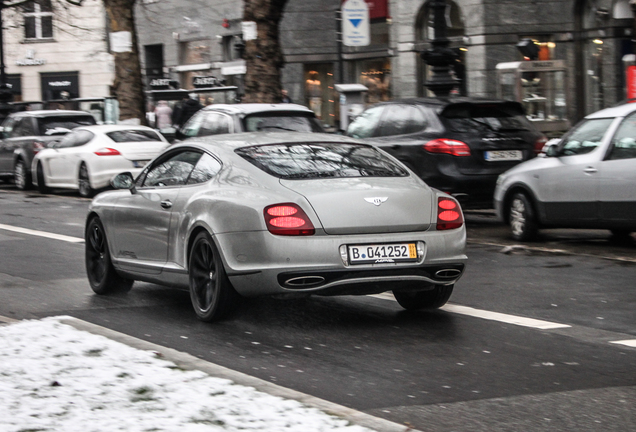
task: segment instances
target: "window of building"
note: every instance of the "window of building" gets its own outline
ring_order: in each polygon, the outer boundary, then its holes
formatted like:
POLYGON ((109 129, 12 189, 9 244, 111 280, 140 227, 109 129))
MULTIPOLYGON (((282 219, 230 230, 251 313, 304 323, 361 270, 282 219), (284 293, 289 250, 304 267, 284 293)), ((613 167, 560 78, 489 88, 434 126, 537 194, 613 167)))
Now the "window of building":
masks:
POLYGON ((390 84, 391 72, 391 65, 389 57, 381 59, 375 59, 359 61, 355 63, 356 74, 358 78, 358 82, 366 86, 368 90, 365 95, 365 101, 368 105, 383 101, 387 101, 391 99, 391 88, 390 84))
POLYGON ((304 73, 305 79, 305 90, 306 104, 315 114, 322 124, 331 126, 335 125, 336 119, 339 114, 337 104, 338 99, 334 87, 333 64, 306 64, 304 73))
POLYGON ((24 20, 25 38, 27 40, 32 40, 53 39, 53 12, 52 5, 50 0, 35 0, 25 3, 22 7, 24 20))

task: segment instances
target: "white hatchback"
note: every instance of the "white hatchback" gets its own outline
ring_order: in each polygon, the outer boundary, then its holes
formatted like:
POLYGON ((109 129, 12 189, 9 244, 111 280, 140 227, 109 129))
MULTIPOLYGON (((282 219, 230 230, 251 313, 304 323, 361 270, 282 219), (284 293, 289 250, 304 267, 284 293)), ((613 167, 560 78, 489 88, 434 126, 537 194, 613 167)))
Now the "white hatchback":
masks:
POLYGON ((495 192, 494 202, 499 218, 510 225, 513 239, 524 241, 533 239, 539 228, 591 228, 611 230, 615 238, 628 240, 630 233, 636 230, 636 103, 627 104, 602 110, 589 115, 562 138, 548 143, 542 156, 517 165, 499 176, 495 192))
POLYGON ((149 127, 125 125, 96 125, 76 128, 60 140, 51 144, 35 156, 32 164, 33 182, 41 193, 48 193, 52 188, 77 189, 82 197, 91 197, 97 190, 108 187, 112 177, 124 171, 128 171, 135 175, 140 172, 147 163, 169 145, 164 137, 149 127))

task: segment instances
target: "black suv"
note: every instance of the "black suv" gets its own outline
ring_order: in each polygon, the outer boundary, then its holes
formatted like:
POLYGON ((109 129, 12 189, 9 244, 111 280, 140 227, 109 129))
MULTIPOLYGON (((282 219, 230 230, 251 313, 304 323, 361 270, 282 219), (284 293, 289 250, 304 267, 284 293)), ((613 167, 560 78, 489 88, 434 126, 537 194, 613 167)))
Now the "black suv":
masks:
POLYGON ((516 102, 462 97, 452 98, 425 98, 398 100, 377 104, 367 109, 348 126, 347 136, 364 139, 388 152, 404 163, 430 186, 456 196, 465 208, 491 208, 496 181, 499 174, 519 163, 534 157, 540 152, 547 138, 536 129, 526 117, 522 105, 516 102))
POLYGON ((89 113, 82 111, 48 110, 14 112, 6 118, 0 128, 0 177, 13 179, 17 188, 23 190, 29 189, 32 185, 31 176, 31 163, 35 154, 46 147, 49 142, 55 141, 76 127, 96 124, 95 118, 89 113))

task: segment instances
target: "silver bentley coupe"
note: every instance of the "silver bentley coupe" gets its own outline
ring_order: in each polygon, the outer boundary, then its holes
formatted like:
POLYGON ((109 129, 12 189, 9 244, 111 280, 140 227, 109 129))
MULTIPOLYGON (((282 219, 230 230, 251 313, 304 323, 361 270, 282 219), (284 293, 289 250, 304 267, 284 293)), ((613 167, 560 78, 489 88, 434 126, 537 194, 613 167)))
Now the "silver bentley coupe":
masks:
POLYGON ((112 179, 114 190, 101 193, 92 200, 86 222, 85 259, 88 279, 95 294, 105 294, 130 290, 135 280, 189 289, 194 310, 201 321, 214 321, 227 317, 246 296, 364 295, 392 291, 399 304, 406 309, 438 308, 447 302, 467 260, 465 253, 466 234, 461 207, 453 197, 431 188, 393 157, 378 148, 347 137, 314 133, 260 132, 195 138, 167 148, 134 179, 130 173, 121 173, 112 179))

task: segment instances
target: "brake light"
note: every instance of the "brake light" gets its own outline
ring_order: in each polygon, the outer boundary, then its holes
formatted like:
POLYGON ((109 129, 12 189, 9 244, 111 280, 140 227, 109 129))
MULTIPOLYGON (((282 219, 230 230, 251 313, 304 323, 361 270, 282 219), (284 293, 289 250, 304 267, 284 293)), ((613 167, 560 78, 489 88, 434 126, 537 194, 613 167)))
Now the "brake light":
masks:
POLYGON ((121 154, 118 150, 110 148, 102 148, 98 150, 93 153, 99 156, 108 156, 121 155, 121 154))
POLYGON ((436 230, 445 230, 458 228, 462 226, 464 222, 460 206, 459 206, 458 202, 453 199, 445 197, 440 197, 438 200, 438 212, 436 230))
POLYGON ((471 155, 470 149, 467 144, 461 141, 450 139, 440 138, 428 142, 423 146, 426 151, 433 153, 449 154, 454 156, 463 157, 471 155))
POLYGON ((541 153, 542 153, 543 148, 547 142, 548 140, 546 136, 543 136, 537 140, 534 145, 534 153, 537 155, 541 153))
POLYGON ((309 218, 303 210, 297 205, 293 203, 283 203, 266 207, 264 211, 265 222, 269 232, 279 235, 302 236, 311 235, 315 234, 315 229, 309 218))
POLYGON ((45 149, 45 147, 44 143, 38 141, 34 141, 32 144, 32 149, 34 154, 36 154, 40 151, 44 149, 45 149))

